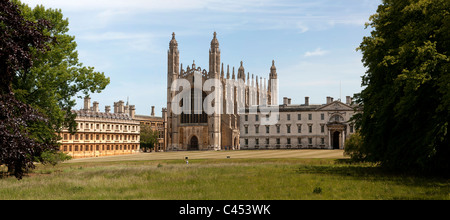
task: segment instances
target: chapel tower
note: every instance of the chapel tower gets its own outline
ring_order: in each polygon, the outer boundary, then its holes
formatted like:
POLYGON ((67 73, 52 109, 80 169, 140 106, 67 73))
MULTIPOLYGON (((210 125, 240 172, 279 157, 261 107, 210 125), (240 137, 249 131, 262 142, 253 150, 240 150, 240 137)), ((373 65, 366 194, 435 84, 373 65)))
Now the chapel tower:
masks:
POLYGON ((172 38, 169 44, 168 57, 168 71, 167 80, 168 78, 167 85, 167 105, 168 113, 167 111, 168 128, 167 126, 168 132, 168 137, 169 141, 167 142, 169 147, 173 148, 177 148, 178 138, 178 115, 173 113, 172 102, 173 97, 177 94, 175 91, 171 91, 172 84, 179 76, 179 55, 178 44, 175 38, 175 33, 172 33, 172 38))
POLYGON ((214 32, 212 41, 211 42, 211 47, 209 51, 209 74, 210 78, 219 78, 220 70, 220 53, 219 44, 218 40, 216 36, 217 35, 216 32, 214 32))
MULTIPOLYGON (((220 81, 216 80, 214 86, 214 103, 213 107, 214 109, 214 113, 208 116, 209 120, 208 119, 209 135, 210 139, 209 143, 209 147, 215 150, 220 150, 221 146, 221 112, 218 110, 222 109, 223 101, 222 103, 221 96, 223 90, 221 89, 222 85, 220 81)), ((211 43, 211 47, 209 53, 209 75, 210 79, 216 79, 220 79, 220 54, 219 43, 215 31, 211 43)))
POLYGON ((275 65, 275 61, 273 59, 272 64, 272 65, 270 69, 269 80, 269 84, 268 88, 270 96, 270 100, 269 98, 270 103, 268 104, 273 105, 278 105, 278 82, 276 69, 275 65))

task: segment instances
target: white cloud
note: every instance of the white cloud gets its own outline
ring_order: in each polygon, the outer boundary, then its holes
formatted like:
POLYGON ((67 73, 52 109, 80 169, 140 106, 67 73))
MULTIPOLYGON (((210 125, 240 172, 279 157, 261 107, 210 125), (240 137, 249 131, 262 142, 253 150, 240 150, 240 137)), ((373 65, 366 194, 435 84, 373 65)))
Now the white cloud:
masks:
POLYGON ((204 7, 206 3, 200 0, 192 0, 188 1, 182 0, 126 0, 94 0, 96 1, 88 0, 67 1, 55 0, 22 0, 22 2, 27 3, 32 7, 38 4, 42 4, 48 7, 55 8, 61 8, 65 10, 77 11, 78 10, 131 10, 135 11, 146 10, 177 10, 181 9, 186 10, 204 7))
POLYGON ((306 57, 317 56, 321 56, 325 55, 329 53, 329 51, 323 50, 320 48, 315 49, 317 50, 311 51, 307 51, 304 56, 306 57))
POLYGON ((343 7, 331 0, 318 1, 310 0, 303 1, 257 0, 130 0, 81 0, 73 1, 51 0, 21 0, 33 7, 37 4, 42 4, 47 7, 54 8, 61 8, 65 16, 70 14, 72 28, 76 30, 94 30, 124 24, 138 24, 163 23, 167 26, 180 26, 197 29, 202 27, 232 30, 286 30, 294 28, 300 34, 311 31, 322 31, 340 25, 352 25, 363 26, 368 17, 367 13, 356 11, 361 3, 355 4, 345 4, 345 14, 343 7), (75 19, 80 25, 72 25, 75 19), (192 14, 199 14, 193 17, 192 14), (194 18, 201 18, 200 21, 194 18))
POLYGON ((310 103, 317 104, 322 104, 326 101, 325 97, 330 96, 336 98, 350 96, 361 91, 361 80, 360 76, 364 74, 365 70, 360 60, 360 55, 355 53, 349 57, 349 55, 339 54, 338 58, 332 57, 327 57, 323 59, 314 61, 306 60, 299 61, 283 66, 277 66, 277 70, 279 79, 279 85, 282 85, 279 90, 280 97, 292 97, 293 103, 298 104, 303 103, 304 96, 310 96, 310 103))
POLYGON ((328 23, 331 26, 340 25, 338 24, 345 25, 351 25, 364 27, 365 23, 369 21, 368 17, 367 19, 361 16, 362 17, 348 18, 337 18, 329 20, 328 23))
MULTIPOLYGON (((22 2, 26 3, 33 7, 41 3, 47 7, 56 8, 62 8, 63 10, 78 11, 94 10, 107 11, 128 11, 131 13, 146 11, 153 11, 157 12, 162 11, 177 11, 181 10, 185 11, 199 9, 206 9, 215 11, 241 13, 254 11, 263 8, 269 8, 277 4, 277 0, 225 0, 227 1, 219 0, 94 0, 96 1, 88 0, 67 1, 57 0, 22 0, 22 2)), ((267 12, 267 9, 262 11, 267 12)))
POLYGON ((105 32, 103 33, 91 33, 84 35, 80 35, 80 39, 92 41, 99 41, 120 40, 124 40, 143 39, 147 39, 152 37, 152 34, 148 33, 137 34, 135 33, 115 32, 105 32))
POLYGON ((297 27, 300 31, 300 33, 304 33, 308 31, 309 29, 309 27, 302 22, 298 22, 297 25, 297 27))

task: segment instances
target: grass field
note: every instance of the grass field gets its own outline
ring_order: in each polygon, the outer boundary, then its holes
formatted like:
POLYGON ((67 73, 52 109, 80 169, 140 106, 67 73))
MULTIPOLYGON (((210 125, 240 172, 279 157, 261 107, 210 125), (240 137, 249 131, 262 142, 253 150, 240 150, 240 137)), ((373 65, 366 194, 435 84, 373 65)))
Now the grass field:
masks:
POLYGON ((81 159, 74 160, 53 167, 38 165, 37 169, 19 181, 12 177, 0 177, 0 199, 140 199, 189 200, 206 199, 229 200, 290 200, 315 199, 450 199, 450 179, 398 175, 387 173, 370 164, 351 164, 337 151, 234 151, 232 152, 184 152, 141 154, 127 156, 81 159), (183 159, 189 156, 189 165, 183 159), (333 158, 330 154, 337 154, 333 158))

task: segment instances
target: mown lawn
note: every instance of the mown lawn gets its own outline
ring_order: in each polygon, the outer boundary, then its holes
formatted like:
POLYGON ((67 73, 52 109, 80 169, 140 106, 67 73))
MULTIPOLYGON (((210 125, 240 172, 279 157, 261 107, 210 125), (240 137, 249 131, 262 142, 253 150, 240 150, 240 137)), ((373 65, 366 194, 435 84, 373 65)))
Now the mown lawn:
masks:
POLYGON ((56 166, 40 166, 30 174, 19 181, 12 177, 6 177, 0 178, 0 199, 134 199, 191 200, 205 199, 224 200, 282 200, 339 199, 450 199, 450 179, 443 178, 410 176, 387 173, 369 164, 347 164, 344 160, 324 159, 200 159, 190 160, 188 165, 184 160, 139 161, 132 161, 60 164, 56 166))

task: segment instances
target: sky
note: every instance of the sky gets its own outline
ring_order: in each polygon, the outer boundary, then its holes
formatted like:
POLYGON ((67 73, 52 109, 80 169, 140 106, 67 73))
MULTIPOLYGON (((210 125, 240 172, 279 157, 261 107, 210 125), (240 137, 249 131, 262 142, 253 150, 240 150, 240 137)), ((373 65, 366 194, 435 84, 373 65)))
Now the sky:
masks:
MULTIPOLYGON (((327 95, 345 101, 345 96, 352 96, 362 90, 361 77, 366 71, 361 61, 362 53, 356 50, 365 36, 369 36, 371 29, 365 28, 365 24, 376 10, 382 0, 94 0, 63 1, 59 0, 21 0, 30 6, 43 5, 47 8, 61 8, 64 17, 69 19, 69 34, 75 36, 80 62, 110 77, 111 83, 100 93, 91 94, 91 101, 98 101, 103 112, 104 106, 122 100, 136 106, 136 114, 149 115, 153 105, 157 116, 161 116, 161 109, 166 107, 167 99, 167 50, 174 31, 180 53, 180 62, 186 67, 195 61, 196 66, 208 70, 209 53, 210 43, 215 31, 220 45, 222 63, 236 68, 236 75, 242 59, 246 72, 262 78, 268 78, 273 59, 277 69, 279 85, 279 100, 281 104, 284 96, 292 99, 292 104, 303 104, 305 95, 310 97, 310 104, 325 104, 327 95)), ((78 98, 76 109, 82 108, 83 101, 78 98)))

